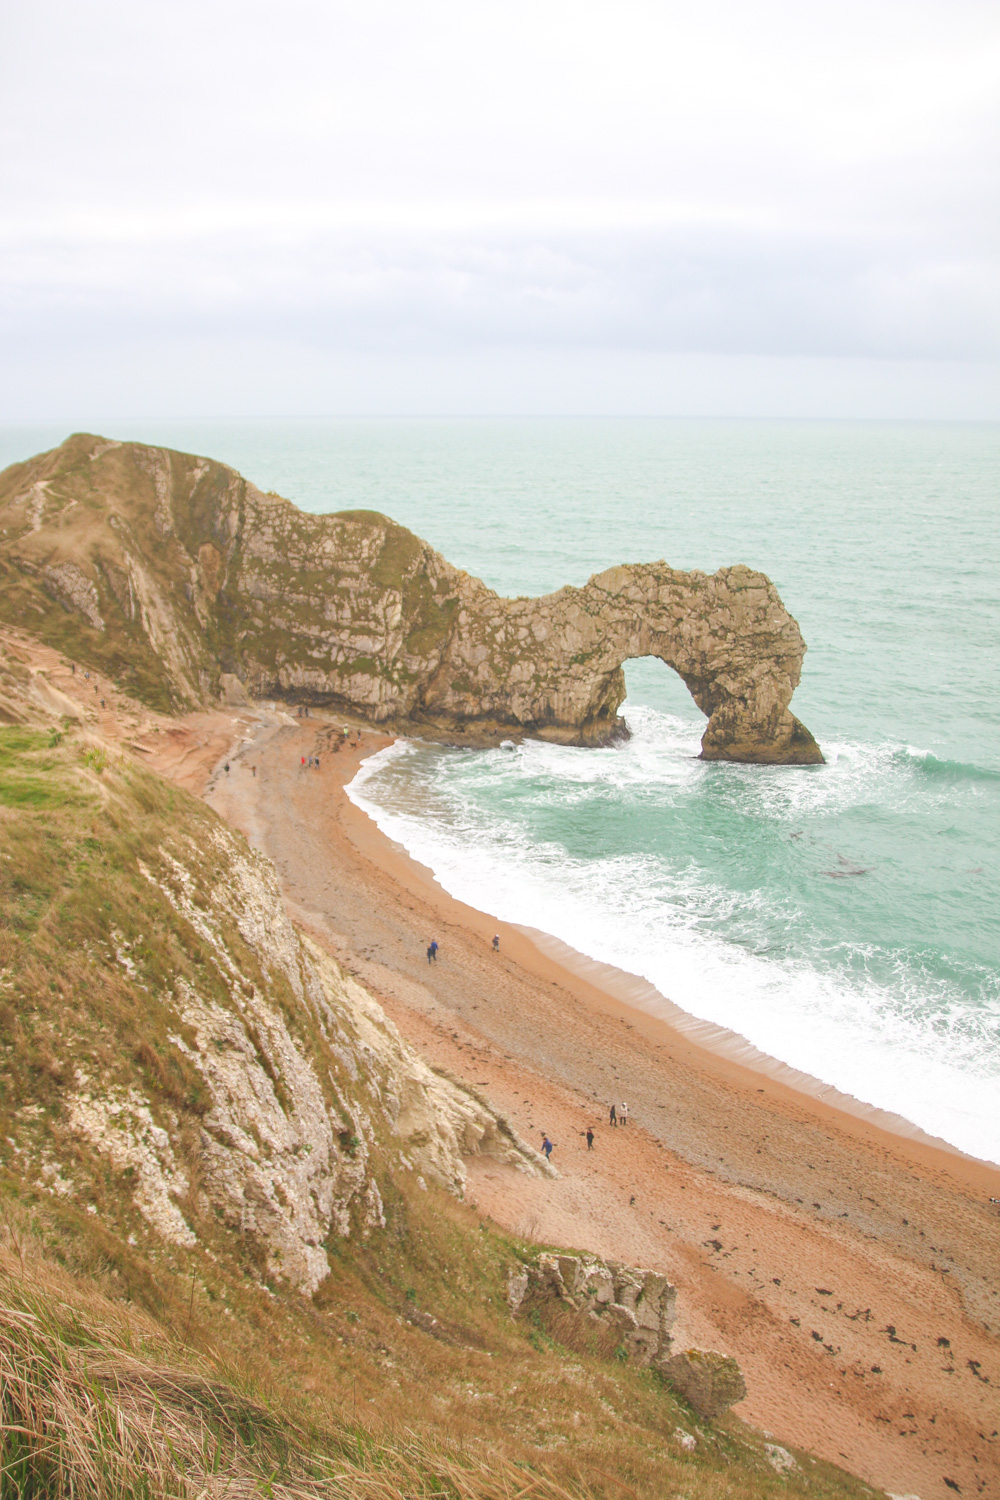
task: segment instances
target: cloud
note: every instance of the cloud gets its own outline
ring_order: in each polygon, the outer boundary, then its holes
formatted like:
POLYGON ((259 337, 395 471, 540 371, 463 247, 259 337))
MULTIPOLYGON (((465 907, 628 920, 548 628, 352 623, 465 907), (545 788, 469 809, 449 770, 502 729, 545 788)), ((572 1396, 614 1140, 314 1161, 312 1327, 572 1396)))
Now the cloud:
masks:
MULTIPOLYGON (((656 358, 990 362, 1000 356, 994 149, 1000 104, 1000 17, 980 0, 895 0, 813 9, 788 0, 713 0, 698 9, 669 0, 460 3, 456 0, 290 0, 281 9, 257 0, 177 0, 169 7, 40 0, 12 14, 0 63, 0 333, 11 364, 64 361, 73 350, 114 371, 137 349, 281 347, 322 359, 435 360, 469 357, 479 369, 506 349, 573 360, 575 351, 656 358)), ((288 394, 274 377, 272 408, 288 394)))
POLYGON ((958 248, 882 239, 698 226, 462 233, 371 229, 290 231, 279 215, 271 225, 207 235, 184 233, 7 238, 0 315, 7 339, 61 337, 73 342, 121 336, 245 336, 287 338, 334 349, 448 350, 478 345, 598 346, 671 352, 989 359, 1000 354, 1000 274, 996 264, 958 248))

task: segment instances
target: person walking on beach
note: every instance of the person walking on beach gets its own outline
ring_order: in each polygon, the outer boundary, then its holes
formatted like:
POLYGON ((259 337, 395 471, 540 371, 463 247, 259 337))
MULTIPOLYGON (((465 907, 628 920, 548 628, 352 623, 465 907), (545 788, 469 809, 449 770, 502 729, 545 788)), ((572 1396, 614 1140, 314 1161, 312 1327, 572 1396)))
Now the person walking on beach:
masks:
POLYGON ((611 1127, 616 1127, 617 1121, 616 1108, 613 1103, 610 1107, 609 1122, 611 1127))
POLYGON ((499 953, 500 942, 499 934, 495 934, 492 940, 492 948, 495 953, 499 953))
POLYGON ((553 1148, 553 1144, 549 1139, 547 1135, 543 1135, 542 1145, 542 1149, 547 1161, 550 1160, 553 1148))
POLYGON ((594 1132, 592 1128, 588 1127, 586 1134, 587 1147, 588 1151, 593 1150, 594 1132))
POLYGON ((623 1102, 620 1107, 619 1114, 620 1125, 625 1126, 628 1120, 628 1107, 627 1103, 623 1102))

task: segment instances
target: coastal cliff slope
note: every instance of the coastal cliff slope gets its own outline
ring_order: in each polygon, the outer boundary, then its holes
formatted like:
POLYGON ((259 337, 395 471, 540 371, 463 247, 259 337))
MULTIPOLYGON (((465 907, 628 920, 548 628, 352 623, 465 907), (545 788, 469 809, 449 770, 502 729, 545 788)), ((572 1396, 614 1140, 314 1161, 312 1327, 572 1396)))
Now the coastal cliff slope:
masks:
MULTIPOLYGON (((4 915, 0 956, 0 1023, 5 1057, 0 1110, 5 1129, 0 1161, 59 1198, 93 1206, 110 1229, 233 1257, 254 1277, 312 1295, 330 1274, 332 1244, 386 1227, 378 1170, 408 1174, 462 1195, 466 1158, 481 1152, 527 1173, 553 1176, 553 1169, 472 1091, 429 1068, 360 985, 289 919, 272 865, 198 801, 79 732, 67 717, 67 729, 18 726, 0 730, 0 893, 4 915)), ((36 700, 24 706, 36 724, 48 707, 36 700)))
POLYGON ((656 655, 678 672, 708 720, 701 747, 704 759, 805 765, 823 760, 818 745, 789 709, 806 646, 766 575, 737 564, 712 574, 676 571, 662 562, 617 566, 543 598, 503 599, 397 523, 369 510, 315 516, 257 488, 226 465, 171 450, 77 434, 55 449, 0 474, 0 617, 99 668, 153 707, 175 712, 216 698, 269 697, 344 709, 374 722, 471 743, 525 735, 573 744, 603 744, 628 731, 617 712, 625 696, 624 661, 656 655))
MULTIPOLYGON (((720 1412, 744 1394, 734 1360, 672 1345, 674 1290, 665 1277, 591 1256, 555 1255, 497 1230, 461 1201, 467 1163, 477 1156, 540 1181, 556 1174, 473 1089, 428 1066, 354 977, 288 916, 274 866, 197 798, 160 778, 101 730, 82 671, 61 687, 67 668, 21 632, 0 632, 0 911, 0 1203, 0 1464, 11 1495, 218 1499, 264 1493, 282 1500, 393 1500, 427 1494, 474 1500, 654 1497, 681 1484, 692 1500, 717 1500, 737 1482, 748 1500, 785 1495, 859 1497, 873 1491, 834 1466, 774 1444, 720 1412)), ((122 723, 141 719, 136 702, 114 695, 122 723)))

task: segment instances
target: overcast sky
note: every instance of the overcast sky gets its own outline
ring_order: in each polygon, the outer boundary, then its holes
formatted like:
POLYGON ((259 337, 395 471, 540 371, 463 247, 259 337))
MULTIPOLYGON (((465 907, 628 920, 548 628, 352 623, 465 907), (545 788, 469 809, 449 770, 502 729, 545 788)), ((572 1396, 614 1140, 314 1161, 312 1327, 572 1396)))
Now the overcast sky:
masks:
POLYGON ((996 189, 1000 176, 1000 7, 992 0, 836 0, 654 0, 239 0, 0 0, 0 418, 67 418, 403 412, 651 412, 816 415, 1000 416, 1000 285, 996 189))

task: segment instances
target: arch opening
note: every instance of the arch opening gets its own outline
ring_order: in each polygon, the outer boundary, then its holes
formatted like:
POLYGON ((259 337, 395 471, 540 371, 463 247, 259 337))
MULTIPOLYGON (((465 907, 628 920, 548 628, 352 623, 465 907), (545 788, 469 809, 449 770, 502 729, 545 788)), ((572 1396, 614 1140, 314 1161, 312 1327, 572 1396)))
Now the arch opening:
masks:
POLYGON ((650 654, 626 659, 622 664, 626 690, 626 699, 619 711, 628 720, 629 710, 637 706, 652 708, 697 728, 699 735, 703 732, 708 718, 697 705, 683 679, 678 672, 660 657, 650 654))

